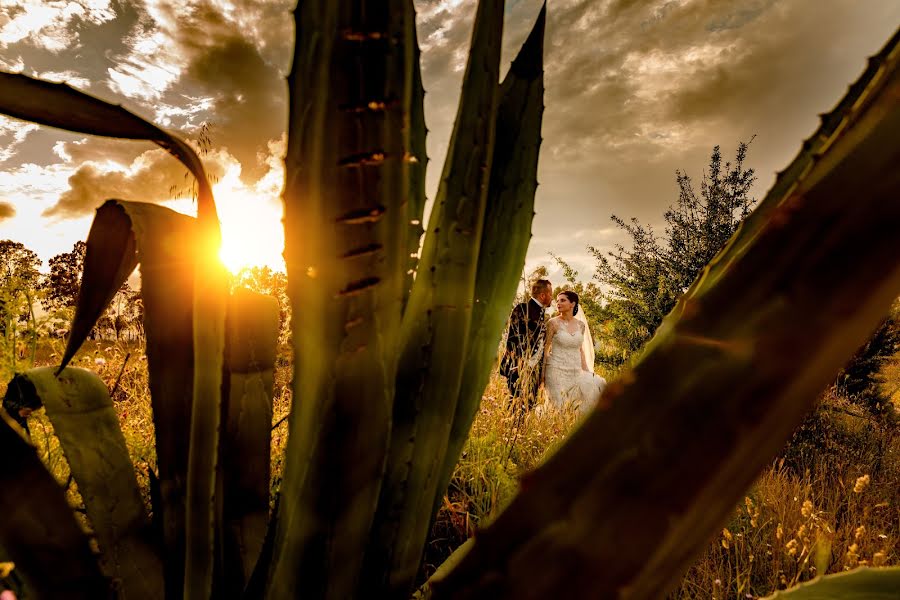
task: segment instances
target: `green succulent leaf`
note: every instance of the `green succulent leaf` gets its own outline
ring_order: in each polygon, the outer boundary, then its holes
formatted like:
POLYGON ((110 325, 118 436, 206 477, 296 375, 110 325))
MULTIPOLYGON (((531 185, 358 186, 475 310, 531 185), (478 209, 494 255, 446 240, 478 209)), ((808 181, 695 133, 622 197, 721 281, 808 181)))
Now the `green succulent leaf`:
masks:
POLYGON ((269 508, 270 452, 274 371, 279 328, 279 305, 274 297, 239 289, 230 298, 226 322, 225 375, 223 389, 224 424, 220 449, 223 488, 224 572, 224 593, 229 597, 239 598, 251 577, 266 536, 269 508))
POLYGON ((433 511, 437 512, 477 412, 497 354, 497 341, 501 336, 523 267, 529 243, 534 209, 543 107, 543 42, 546 14, 544 4, 529 36, 520 50, 500 88, 500 101, 497 112, 494 151, 484 226, 479 254, 472 320, 468 336, 470 347, 465 360, 462 382, 433 511))
MULTIPOLYGON (((199 255, 202 249, 196 220, 159 205, 109 200, 98 210, 87 241, 82 286, 64 359, 64 365, 81 345, 99 315, 139 261, 141 268, 148 367, 156 439, 161 505, 153 510, 161 512, 165 547, 167 597, 180 597, 184 579, 187 539, 205 549, 197 554, 204 557, 208 549, 212 569, 212 521, 203 516, 189 524, 185 516, 189 482, 196 481, 189 472, 189 457, 196 439, 192 430, 192 406, 200 370, 205 372, 207 387, 215 387, 216 399, 203 396, 205 412, 200 415, 208 434, 205 441, 212 456, 200 463, 206 465, 200 484, 215 476, 216 445, 209 439, 219 423, 221 390, 222 364, 222 352, 215 351, 216 339, 198 347, 195 323, 195 270, 204 264, 199 255)), ((221 266, 205 269, 202 280, 204 293, 213 297, 204 301, 223 304, 222 329, 224 325, 224 293, 217 292, 221 266)), ((204 309, 203 320, 216 321, 216 307, 204 309)), ((224 348, 224 330, 218 344, 224 348)), ((210 499, 214 487, 208 484, 210 499)))
MULTIPOLYGON (((20 75, 0 72, 0 113, 64 129, 95 135, 153 141, 178 158, 196 178, 198 186, 198 224, 195 242, 190 249, 195 259, 196 277, 192 284, 197 286, 192 305, 194 318, 191 329, 194 340, 196 370, 193 382, 192 411, 197 417, 191 424, 189 466, 192 475, 187 482, 189 489, 186 510, 193 534, 186 539, 190 547, 184 557, 189 563, 185 572, 191 574, 191 580, 184 583, 187 596, 208 597, 212 584, 212 533, 214 519, 215 459, 217 452, 223 352, 226 287, 224 270, 216 256, 222 238, 212 191, 200 160, 188 144, 118 106, 107 103, 62 84, 55 84, 20 75)), ((62 367, 77 349, 70 341, 62 367)), ((93 323, 88 315, 82 314, 79 326, 93 323)), ((130 258, 126 257, 115 266, 125 267, 130 258)), ((96 301, 85 304, 97 305, 96 301)))
POLYGON ((88 540, 66 500, 63 490, 44 467, 35 451, 5 419, 0 419, 0 454, 3 458, 3 467, 0 471, 0 515, 0 545, 16 565, 16 571, 24 579, 30 594, 37 600, 63 598, 78 600, 114 598, 111 583, 104 575, 90 548, 88 540))
POLYGON ((43 405, 64 452, 100 546, 102 564, 111 577, 119 580, 121 589, 132 599, 154 599, 162 597, 162 562, 149 530, 149 520, 142 501, 131 459, 105 384, 93 371, 68 367, 57 375, 54 368, 45 367, 33 369, 15 376, 8 386, 7 395, 18 394, 16 403, 33 408, 43 405))
POLYGON ((851 87, 852 101, 840 103, 841 123, 821 145, 821 151, 791 183, 778 183, 760 207, 768 218, 757 227, 741 228, 716 262, 714 277, 702 276, 666 319, 635 366, 605 389, 603 403, 542 466, 522 479, 522 491, 496 521, 477 536, 471 550, 442 582, 433 582, 434 598, 486 597, 501 589, 507 597, 612 597, 627 589, 631 598, 658 598, 702 549, 768 460, 776 454, 834 375, 882 319, 900 291, 900 263, 897 256, 896 232, 900 227, 900 172, 895 168, 900 161, 900 37, 896 37, 875 61, 877 66, 865 85, 851 87), (540 568, 540 579, 519 575, 540 568))
POLYGON ((420 59, 421 53, 417 40, 415 42, 412 70, 413 79, 411 89, 412 97, 410 109, 409 126, 410 137, 409 142, 410 150, 407 157, 408 179, 407 217, 409 222, 409 230, 407 238, 406 273, 403 291, 404 295, 402 303, 404 310, 412 286, 418 263, 418 254, 424 229, 423 224, 426 195, 426 176, 428 161, 426 144, 427 130, 424 114, 424 101, 425 91, 422 85, 420 59))
POLYGON ((268 597, 293 598, 300 587, 312 597, 342 598, 353 597, 378 497, 388 444, 395 355, 407 260, 411 84, 413 80, 414 12, 410 0, 388 0, 377 9, 365 3, 323 0, 299 3, 295 13, 297 40, 289 84, 291 92, 285 187, 286 258, 295 356, 294 395, 279 508, 268 597))
POLYGON ((460 387, 463 360, 466 355, 479 250, 493 151, 503 19, 503 1, 481 0, 477 8, 469 60, 464 77, 460 104, 413 289, 403 316, 390 451, 372 542, 368 550, 365 583, 383 596, 407 596, 417 571, 432 515, 431 508, 441 474, 450 427, 460 387))
POLYGON ((900 567, 882 568, 863 567, 848 572, 818 577, 788 590, 779 591, 765 599, 767 600, 896 600, 900 591, 900 567))

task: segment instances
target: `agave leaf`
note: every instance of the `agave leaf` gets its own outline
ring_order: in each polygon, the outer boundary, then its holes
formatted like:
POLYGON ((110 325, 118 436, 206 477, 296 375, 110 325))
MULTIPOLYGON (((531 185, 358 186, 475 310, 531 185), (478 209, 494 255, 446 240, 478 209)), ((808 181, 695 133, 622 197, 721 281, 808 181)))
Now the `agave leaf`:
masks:
POLYGON ((295 354, 294 399, 278 515, 267 598, 293 598, 299 588, 312 597, 352 598, 376 505, 388 441, 393 380, 394 343, 399 327, 408 226, 406 208, 410 97, 414 17, 410 0, 390 0, 372 7, 358 2, 321 0, 299 3, 295 13, 297 40, 289 84, 291 92, 285 188, 286 261, 293 318, 293 341, 295 354))
POLYGON ((480 404, 497 352, 497 344, 508 316, 508 307, 512 304, 527 252, 534 209, 543 107, 543 42, 546 13, 546 3, 501 86, 496 122, 496 135, 484 227, 481 239, 472 320, 469 331, 469 350, 466 356, 461 386, 440 481, 434 503, 433 513, 437 512, 480 404))
POLYGON ((231 597, 239 597, 250 577, 260 553, 266 533, 269 508, 270 450, 275 359, 279 327, 279 308, 276 298, 239 289, 230 298, 226 323, 225 377, 223 391, 225 417, 221 447, 222 459, 224 546, 224 592, 231 597))
POLYGON ((72 357, 109 301, 137 264, 141 263, 142 287, 150 389, 155 429, 161 506, 154 506, 154 513, 161 512, 165 547, 166 597, 177 598, 181 593, 185 556, 185 509, 194 369, 194 345, 192 333, 192 304, 196 227, 194 219, 157 205, 109 200, 98 210, 87 240, 82 287, 63 364, 72 357))
POLYGON ((879 56, 877 73, 843 106, 843 123, 824 144, 820 156, 784 191, 779 185, 761 203, 770 219, 756 231, 739 230, 731 247, 745 249, 719 264, 717 277, 699 279, 690 297, 680 300, 632 371, 610 385, 604 395, 609 408, 595 410, 546 463, 523 479, 521 492, 495 522, 476 537, 472 549, 444 580, 433 584, 436 598, 486 597, 500 589, 506 597, 613 597, 626 590, 629 598, 658 598, 705 545, 763 466, 778 451, 835 373, 876 326, 900 291, 900 262, 897 255, 896 232, 900 226, 900 172, 895 168, 900 160, 900 52, 896 43, 879 56))
POLYGON ((16 565, 16 572, 24 578, 29 592, 37 599, 71 598, 77 600, 112 598, 112 589, 109 581, 101 572, 97 561, 91 552, 88 539, 77 522, 61 488, 44 467, 33 448, 4 419, 0 419, 0 454, 3 458, 3 467, 0 471, 0 515, 0 545, 16 565))
POLYGON ((876 568, 861 567, 848 572, 818 577, 810 581, 802 583, 795 587, 767 596, 767 600, 895 600, 900 590, 900 567, 876 568))
POLYGON ((492 155, 498 91, 500 46, 502 37, 503 1, 486 0, 479 2, 475 20, 470 57, 464 77, 460 104, 414 286, 403 318, 390 453, 371 546, 367 555, 366 584, 384 596, 407 596, 418 568, 431 517, 432 502, 438 485, 459 390, 471 317, 479 243, 481 238, 492 155))
POLYGON ((196 235, 189 251, 193 253, 193 301, 191 306, 193 355, 193 376, 187 480, 187 500, 185 508, 185 518, 188 534, 185 539, 184 600, 207 599, 213 594, 214 560, 213 554, 218 526, 222 524, 222 497, 216 493, 220 473, 216 467, 219 450, 219 432, 221 420, 223 363, 224 357, 226 304, 228 296, 227 274, 217 255, 220 246, 218 223, 206 223, 198 214, 196 235))
POLYGON ((409 188, 406 211, 409 222, 409 231, 407 236, 406 277, 403 291, 404 295, 402 303, 404 310, 414 280, 414 276, 418 263, 418 256, 422 235, 424 233, 423 222, 426 199, 426 176, 428 161, 426 143, 427 131, 424 114, 424 99, 425 93, 422 82, 420 60, 421 53, 417 40, 415 40, 412 70, 413 79, 411 89, 412 96, 408 128, 410 133, 410 152, 407 158, 409 188))
POLYGON ((195 590, 202 597, 208 596, 212 585, 213 560, 211 552, 214 515, 215 459, 217 455, 222 357, 224 341, 225 300, 227 293, 225 273, 216 256, 221 240, 220 229, 212 191, 199 158, 186 143, 125 110, 68 87, 9 73, 0 73, 0 112, 47 125, 89 134, 153 141, 177 157, 196 177, 198 185, 198 241, 191 250, 197 255, 195 284, 197 289, 193 296, 193 329, 196 369, 193 385, 192 412, 198 417, 192 421, 189 463, 190 473, 187 512, 192 534, 187 539, 191 547, 185 558, 189 563, 185 572, 192 573, 192 581, 185 582, 186 590, 195 590))
POLYGON ((163 583, 161 559, 151 541, 148 518, 144 508, 131 459, 105 384, 94 372, 82 369, 69 368, 56 375, 53 368, 45 367, 30 370, 15 376, 8 386, 7 395, 17 394, 22 397, 17 403, 34 408, 44 406, 69 464, 100 546, 102 563, 109 574, 120 582, 120 589, 130 598, 161 599, 163 583))

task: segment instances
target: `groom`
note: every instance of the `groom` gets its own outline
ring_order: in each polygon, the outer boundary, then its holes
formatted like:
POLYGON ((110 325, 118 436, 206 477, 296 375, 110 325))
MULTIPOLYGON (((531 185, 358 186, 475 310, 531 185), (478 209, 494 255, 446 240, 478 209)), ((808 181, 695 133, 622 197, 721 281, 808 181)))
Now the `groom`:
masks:
POLYGON ((499 371, 506 379, 511 396, 519 400, 519 405, 526 410, 534 407, 541 379, 542 359, 545 330, 545 310, 552 303, 552 285, 549 280, 540 279, 531 284, 531 300, 515 306, 511 312, 505 353, 501 361, 499 371))

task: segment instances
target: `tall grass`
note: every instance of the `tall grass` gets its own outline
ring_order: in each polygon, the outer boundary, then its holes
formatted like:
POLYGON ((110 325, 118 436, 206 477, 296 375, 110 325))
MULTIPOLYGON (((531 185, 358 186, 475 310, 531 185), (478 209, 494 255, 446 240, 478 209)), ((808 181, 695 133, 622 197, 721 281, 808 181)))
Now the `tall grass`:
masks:
MULTIPOLYGON (((719 533, 670 594, 669 599, 742 599, 762 597, 825 573, 832 573, 864 565, 900 565, 900 428, 896 420, 873 421, 831 389, 774 462, 760 476, 719 533)), ((561 442, 576 423, 575 414, 530 412, 522 418, 511 406, 503 379, 494 374, 432 531, 421 576, 427 576, 478 527, 487 523, 511 500, 517 489, 520 475, 535 466, 561 442)))
MULTIPOLYGON (((872 420, 832 390, 824 394, 820 407, 808 417, 774 463, 762 473, 750 491, 669 597, 678 600, 698 598, 735 599, 757 598, 825 573, 836 572, 862 565, 900 565, 900 429, 896 420, 872 420)), ((576 414, 536 410, 524 413, 513 407, 504 380, 495 373, 491 377, 478 413, 429 538, 419 579, 424 580, 455 549, 498 514, 517 492, 521 475, 537 465, 562 442, 578 421, 576 414)), ((145 357, 140 344, 89 340, 76 357, 75 364, 95 369, 110 389, 142 492, 149 506, 149 470, 157 468, 145 357)), ((276 368, 272 445, 272 498, 280 487, 291 397, 292 352, 287 344, 281 348, 276 368)), ((39 411, 30 422, 33 443, 61 485, 68 485, 68 500, 77 508, 82 502, 48 420, 39 411)), ((38 344, 34 366, 56 364, 62 348, 61 342, 49 339, 38 344)), ((893 371, 885 371, 885 385, 891 385, 893 371)), ((0 373, 13 368, 2 360, 0 373)))

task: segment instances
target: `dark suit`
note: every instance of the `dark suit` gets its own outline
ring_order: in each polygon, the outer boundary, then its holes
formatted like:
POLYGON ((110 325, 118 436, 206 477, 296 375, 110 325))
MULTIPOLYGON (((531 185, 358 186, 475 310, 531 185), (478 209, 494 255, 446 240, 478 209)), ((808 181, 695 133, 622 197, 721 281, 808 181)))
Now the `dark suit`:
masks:
POLYGON ((543 358, 538 356, 537 364, 531 369, 527 363, 542 347, 546 327, 545 310, 536 300, 532 299, 525 303, 521 303, 515 306, 510 315, 505 352, 500 364, 500 374, 507 378, 507 384, 511 395, 522 400, 523 405, 529 409, 534 406, 540 383, 543 358))

